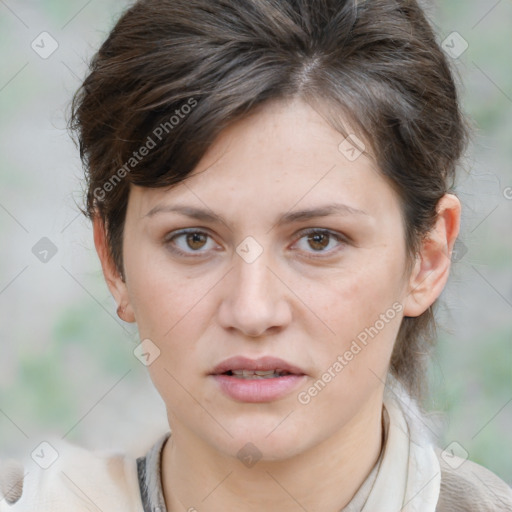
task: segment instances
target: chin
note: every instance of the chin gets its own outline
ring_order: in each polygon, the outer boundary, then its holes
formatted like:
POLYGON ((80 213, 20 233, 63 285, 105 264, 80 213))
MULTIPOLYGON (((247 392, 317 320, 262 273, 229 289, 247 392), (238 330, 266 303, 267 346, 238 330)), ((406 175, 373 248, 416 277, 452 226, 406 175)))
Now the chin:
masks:
POLYGON ((308 448, 308 439, 304 438, 304 433, 300 433, 292 423, 285 427, 286 420, 280 423, 284 417, 274 418, 270 421, 250 419, 245 422, 240 422, 236 425, 226 425, 233 438, 225 436, 214 441, 218 443, 216 449, 230 456, 241 459, 246 455, 252 456, 265 461, 277 461, 292 458, 308 448))
POLYGON ((295 440, 288 438, 285 442, 284 438, 270 441, 263 436, 260 438, 255 437, 249 440, 246 438, 240 438, 236 437, 230 441, 228 446, 216 446, 216 449, 235 459, 237 459, 249 468, 258 462, 276 462, 288 460, 300 454, 305 448, 293 441, 295 440))

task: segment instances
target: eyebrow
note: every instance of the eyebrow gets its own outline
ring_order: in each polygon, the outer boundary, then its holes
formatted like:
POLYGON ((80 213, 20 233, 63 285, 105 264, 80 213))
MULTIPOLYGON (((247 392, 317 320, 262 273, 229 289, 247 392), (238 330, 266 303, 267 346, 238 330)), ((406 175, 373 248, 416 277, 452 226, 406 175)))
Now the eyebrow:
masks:
MULTIPOLYGON (((280 215, 274 224, 280 225, 332 215, 339 215, 343 216, 352 215, 370 215, 363 210, 341 203, 331 203, 314 208, 286 212, 280 215)), ((205 222, 221 222, 226 225, 229 225, 222 216, 209 210, 194 207, 177 205, 155 205, 144 217, 152 217, 159 213, 178 213, 205 222)))

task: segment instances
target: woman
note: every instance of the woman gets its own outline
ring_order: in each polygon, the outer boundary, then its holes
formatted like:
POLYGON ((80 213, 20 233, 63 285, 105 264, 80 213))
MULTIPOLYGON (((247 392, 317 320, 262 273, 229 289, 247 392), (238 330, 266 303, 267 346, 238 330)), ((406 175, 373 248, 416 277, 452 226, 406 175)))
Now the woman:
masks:
POLYGON ((467 134, 450 68, 422 11, 415 1, 273 0, 144 0, 136 2, 121 18, 93 60, 90 73, 74 99, 72 125, 77 133, 87 178, 86 215, 92 220, 95 244, 108 285, 123 320, 136 323, 142 342, 136 350, 166 405, 170 430, 140 459, 59 444, 55 462, 47 468, 10 466, 4 469, 0 510, 267 511, 425 511, 512 510, 512 490, 489 470, 437 447, 430 424, 419 406, 425 390, 425 356, 434 340, 434 306, 448 279, 451 253, 460 227, 460 203, 452 191, 457 163, 465 147, 467 134))

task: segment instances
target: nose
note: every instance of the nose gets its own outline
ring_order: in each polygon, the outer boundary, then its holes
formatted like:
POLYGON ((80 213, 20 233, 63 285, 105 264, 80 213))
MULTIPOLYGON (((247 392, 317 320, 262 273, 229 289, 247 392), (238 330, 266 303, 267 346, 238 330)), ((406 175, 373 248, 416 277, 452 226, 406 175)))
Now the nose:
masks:
POLYGON ((289 290, 278 275, 265 250, 254 261, 249 262, 235 253, 234 268, 228 275, 222 302, 218 312, 219 320, 222 326, 227 329, 236 329, 246 336, 259 337, 281 329, 289 323, 292 316, 290 308, 290 302, 287 298, 289 294, 289 290))

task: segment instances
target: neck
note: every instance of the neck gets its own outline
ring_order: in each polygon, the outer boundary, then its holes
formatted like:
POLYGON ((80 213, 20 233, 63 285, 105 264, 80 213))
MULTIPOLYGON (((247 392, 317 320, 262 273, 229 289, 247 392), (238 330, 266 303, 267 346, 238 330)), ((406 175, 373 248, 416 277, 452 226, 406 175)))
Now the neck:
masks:
POLYGON ((162 449, 162 482, 164 498, 169 512, 196 511, 207 512, 238 509, 254 512, 264 509, 269 512, 288 510, 315 512, 340 510, 349 503, 376 463, 382 449, 382 395, 362 409, 357 416, 328 438, 310 449, 286 460, 270 461, 261 459, 253 467, 244 467, 238 459, 213 450, 211 446, 184 429, 173 427, 173 433, 162 449))

